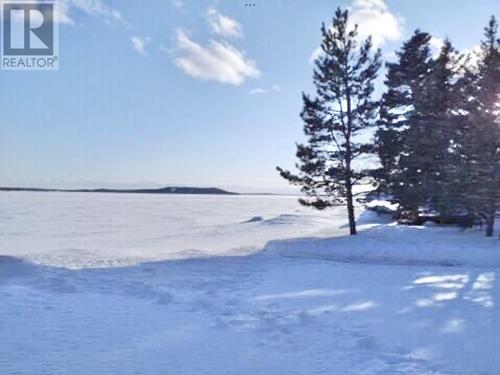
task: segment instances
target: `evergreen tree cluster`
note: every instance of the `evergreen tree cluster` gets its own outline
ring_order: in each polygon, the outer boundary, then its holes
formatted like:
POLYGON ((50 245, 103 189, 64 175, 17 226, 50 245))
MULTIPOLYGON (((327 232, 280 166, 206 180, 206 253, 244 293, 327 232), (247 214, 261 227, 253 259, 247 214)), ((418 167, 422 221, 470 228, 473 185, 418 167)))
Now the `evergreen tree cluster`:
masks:
POLYGON ((497 21, 493 16, 485 30, 485 39, 481 44, 481 51, 475 63, 456 52, 449 40, 445 41, 438 56, 432 57, 430 50, 430 35, 418 29, 397 53, 398 62, 387 64, 386 92, 382 95, 376 143, 382 167, 377 176, 380 183, 378 190, 390 194, 399 205, 401 214, 413 220, 423 214, 434 214, 441 223, 455 222, 462 225, 485 224, 488 237, 493 234, 495 214, 500 207, 500 44, 497 21))
POLYGON ((349 27, 348 12, 338 8, 330 26, 322 26, 322 55, 315 61, 314 80, 316 91, 314 96, 303 94, 303 110, 301 114, 308 142, 297 145, 297 174, 278 168, 281 175, 293 184, 299 185, 306 197, 300 200, 302 204, 321 209, 340 204, 346 204, 351 234, 356 234, 354 207, 357 184, 370 182, 377 185, 377 191, 390 196, 393 201, 399 203, 401 217, 416 221, 421 215, 434 215, 442 223, 454 222, 464 225, 485 224, 488 237, 493 234, 495 215, 500 208, 500 42, 497 22, 493 16, 485 29, 485 35, 479 56, 460 55, 449 40, 445 41, 438 55, 433 57, 430 45, 431 35, 418 29, 396 54, 398 61, 386 63, 385 90, 379 102, 373 99, 374 85, 381 63, 381 50, 373 51, 371 38, 359 42, 357 27, 349 27), (359 159, 377 155, 381 166, 377 169, 364 169, 359 159), (369 141, 370 128, 375 135, 374 140, 369 141))

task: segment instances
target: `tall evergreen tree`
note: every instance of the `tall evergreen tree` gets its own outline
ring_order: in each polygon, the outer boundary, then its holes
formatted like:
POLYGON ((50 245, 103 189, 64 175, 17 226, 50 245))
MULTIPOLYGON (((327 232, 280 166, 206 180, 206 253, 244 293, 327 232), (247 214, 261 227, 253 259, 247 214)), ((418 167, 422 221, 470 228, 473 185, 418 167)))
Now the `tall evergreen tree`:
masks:
POLYGON ((443 45, 439 55, 431 62, 430 71, 424 82, 424 111, 421 116, 426 130, 428 148, 417 159, 425 177, 423 181, 425 195, 424 199, 428 207, 439 214, 442 220, 446 220, 451 216, 459 214, 466 214, 462 202, 460 177, 461 165, 459 141, 463 127, 464 117, 460 105, 463 101, 460 91, 456 86, 459 69, 457 55, 450 41, 446 40, 443 45))
POLYGON ((500 207, 500 42, 498 34, 498 22, 492 16, 485 30, 485 38, 481 44, 480 60, 475 70, 465 76, 467 91, 467 106, 469 118, 466 136, 464 140, 464 148, 468 163, 467 173, 468 189, 468 196, 477 211, 484 219, 486 223, 486 236, 492 236, 494 229, 495 213, 500 207))
POLYGON ((382 164, 381 182, 380 187, 383 191, 391 193, 400 206, 402 210, 409 210, 415 219, 419 214, 419 210, 425 208, 439 214, 441 220, 447 220, 452 216, 465 213, 461 204, 461 188, 459 183, 460 169, 460 154, 457 149, 461 128, 460 93, 456 86, 458 68, 455 50, 450 41, 446 40, 436 58, 431 57, 429 42, 431 38, 429 34, 416 30, 414 34, 403 46, 397 54, 399 58, 398 62, 387 64, 387 90, 382 97, 382 101, 377 139, 379 154, 382 164))
POLYGON ((379 128, 377 132, 377 144, 382 167, 380 175, 380 188, 393 195, 394 199, 399 202, 401 206, 414 212, 418 212, 418 208, 424 203, 424 196, 422 184, 422 170, 420 163, 413 159, 424 145, 425 139, 420 139, 414 129, 410 132, 411 128, 420 124, 423 118, 424 104, 428 105, 425 99, 425 84, 431 68, 431 56, 429 42, 432 36, 417 29, 412 37, 404 44, 401 50, 397 52, 398 61, 394 63, 386 63, 387 73, 385 82, 387 90, 382 97, 380 111, 379 128), (410 136, 414 137, 412 145, 407 141, 410 136))
POLYGON ((373 54, 371 37, 359 44, 357 26, 352 29, 348 28, 348 11, 337 8, 331 27, 326 27, 324 23, 321 28, 323 39, 321 46, 323 54, 315 61, 314 80, 317 95, 313 98, 303 93, 303 109, 301 116, 304 122, 304 131, 307 137, 307 143, 297 145, 297 156, 300 161, 296 164, 298 175, 277 167, 281 175, 293 184, 300 185, 307 197, 300 200, 301 204, 321 209, 340 204, 346 204, 351 236, 356 234, 353 187, 367 176, 368 172, 354 168, 353 162, 362 155, 373 151, 372 145, 361 142, 359 136, 367 128, 373 126, 376 118, 378 103, 372 100, 375 79, 381 64, 381 54, 380 49, 373 54))

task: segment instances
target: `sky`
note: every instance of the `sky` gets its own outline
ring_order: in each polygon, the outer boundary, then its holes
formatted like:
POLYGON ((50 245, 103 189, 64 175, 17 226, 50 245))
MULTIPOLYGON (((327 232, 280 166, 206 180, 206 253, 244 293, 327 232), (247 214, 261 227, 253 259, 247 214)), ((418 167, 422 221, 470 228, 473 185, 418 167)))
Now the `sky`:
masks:
POLYGON ((500 2, 496 0, 251 0, 59 0, 59 69, 55 71, 0 71, 0 186, 32 186, 61 188, 118 187, 150 187, 172 185, 217 186, 241 192, 279 192, 288 190, 288 186, 275 170, 276 165, 291 169, 295 162, 295 143, 303 140, 300 116, 302 91, 313 93, 311 62, 321 41, 320 23, 330 21, 337 6, 350 8, 353 22, 358 23, 362 35, 371 35, 387 61, 393 59, 395 52, 417 27, 434 35, 432 43, 435 48, 448 36, 459 50, 466 51, 477 46, 490 15, 500 16, 500 2))

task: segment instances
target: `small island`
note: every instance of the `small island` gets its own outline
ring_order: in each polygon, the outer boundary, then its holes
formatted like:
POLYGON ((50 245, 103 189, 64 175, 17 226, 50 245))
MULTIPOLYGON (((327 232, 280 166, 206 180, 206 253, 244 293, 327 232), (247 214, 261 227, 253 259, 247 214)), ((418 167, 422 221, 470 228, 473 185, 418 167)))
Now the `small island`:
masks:
POLYGON ((41 192, 75 192, 98 193, 128 193, 151 194, 193 194, 216 195, 238 195, 238 193, 227 191, 219 188, 211 187, 182 187, 170 186, 168 187, 157 188, 129 189, 110 189, 106 188, 92 189, 53 189, 43 188, 21 187, 0 187, 0 191, 18 191, 41 192))

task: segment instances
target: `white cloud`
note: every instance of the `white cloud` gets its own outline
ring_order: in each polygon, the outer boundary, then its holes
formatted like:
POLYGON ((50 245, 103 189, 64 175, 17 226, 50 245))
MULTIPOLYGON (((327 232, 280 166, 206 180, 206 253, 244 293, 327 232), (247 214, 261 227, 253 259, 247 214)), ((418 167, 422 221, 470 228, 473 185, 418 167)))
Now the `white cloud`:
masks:
POLYGON ((118 10, 111 8, 102 1, 100 0, 61 0, 67 2, 70 7, 78 9, 90 15, 101 16, 111 22, 121 22, 122 18, 121 14, 118 10))
POLYGON ((395 51, 391 51, 384 53, 383 57, 386 62, 394 62, 398 60, 398 57, 395 51))
POLYGON ((439 50, 443 47, 444 43, 445 42, 441 39, 433 36, 432 38, 431 36, 430 43, 429 41, 431 47, 437 50, 439 50))
MULTIPOLYGON (((125 23, 123 18, 121 12, 116 9, 110 7, 101 0, 60 0, 55 2, 56 4, 56 11, 55 20, 62 24, 73 24, 75 23, 70 14, 74 11, 80 11, 92 16, 101 17, 107 24, 116 24, 125 23)), ((34 2, 38 2, 38 0, 30 0, 34 2)))
POLYGON ((321 47, 317 47, 311 54, 309 59, 309 63, 312 64, 322 55, 323 51, 321 47))
POLYGON ((281 89, 278 85, 274 85, 269 88, 258 87, 253 89, 249 91, 249 94, 254 95, 266 94, 272 91, 275 92, 280 92, 281 90, 281 89))
POLYGON ((207 46, 203 46, 190 39, 183 30, 177 30, 176 35, 176 52, 180 55, 175 60, 175 64, 185 73, 195 78, 206 80, 211 80, 223 83, 235 85, 239 85, 244 82, 247 78, 258 78, 260 73, 254 61, 246 59, 244 53, 228 43, 211 40, 207 46))
POLYGON ((182 9, 184 4, 182 0, 171 0, 172 5, 176 8, 180 10, 181 9, 182 9))
POLYGON ((60 1, 55 3, 54 14, 54 20, 59 23, 62 24, 75 24, 69 15, 69 8, 70 8, 67 2, 60 1))
POLYGON ((262 88, 258 87, 260 88, 255 88, 249 91, 249 94, 253 95, 257 95, 264 94, 268 93, 270 91, 267 89, 262 88))
POLYGON ((207 12, 207 19, 210 27, 212 31, 216 34, 227 37, 242 37, 243 33, 241 25, 234 19, 223 15, 214 8, 210 7, 207 12))
MULTIPOLYGON (((62 0, 54 2, 54 12, 53 19, 55 23, 64 24, 74 24, 73 20, 69 17, 69 1, 65 0, 62 0)), ((27 0, 23 2, 30 3, 37 3, 41 1, 37 0, 27 0)), ((0 7, 7 1, 4 0, 0 0, 0 7)), ((14 14, 14 21, 21 21, 21 18, 17 19, 14 14)), ((38 15, 35 13, 35 17, 38 15)))
POLYGON ((374 47, 379 47, 387 42, 401 40, 403 29, 403 20, 391 13, 383 0, 354 0, 350 13, 350 20, 351 26, 358 24, 359 36, 362 40, 371 35, 373 40, 374 47))
POLYGON ((142 55, 146 55, 146 44, 148 44, 150 40, 150 38, 148 37, 132 36, 130 39, 133 49, 138 53, 142 55))
POLYGON ((463 60, 462 61, 467 63, 467 65, 471 68, 477 68, 482 56, 482 49, 480 45, 478 44, 479 45, 475 45, 469 49, 466 49, 462 51, 462 56, 463 60))
MULTIPOLYGON (((373 47, 378 48, 387 42, 396 41, 401 39, 403 32, 403 20, 390 12, 384 0, 353 0, 352 6, 348 8, 349 10, 349 28, 352 29, 357 23, 358 27, 358 36, 359 40, 363 40, 372 35, 373 47)), ((309 60, 311 64, 323 53, 321 47, 317 47, 311 54, 309 60)))
POLYGON ((440 53, 443 46, 444 46, 444 42, 442 39, 432 36, 429 42, 432 51, 433 57, 435 57, 439 56, 440 53))

